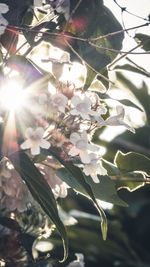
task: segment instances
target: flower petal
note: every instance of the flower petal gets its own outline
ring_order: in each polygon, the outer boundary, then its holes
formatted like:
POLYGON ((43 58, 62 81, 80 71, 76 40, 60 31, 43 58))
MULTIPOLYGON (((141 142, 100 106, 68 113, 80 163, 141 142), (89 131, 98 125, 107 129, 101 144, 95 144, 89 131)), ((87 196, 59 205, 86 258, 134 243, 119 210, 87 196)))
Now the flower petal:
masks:
POLYGON ((120 120, 123 120, 125 115, 125 111, 123 107, 121 106, 117 106, 116 109, 118 115, 120 120))
POLYGON ((50 148, 51 144, 46 140, 45 139, 41 139, 39 143, 39 146, 46 149, 50 148))
POLYGON ((71 148, 68 154, 72 156, 75 156, 79 154, 80 150, 74 146, 74 147, 71 148))
POLYGON ((100 182, 96 174, 95 175, 91 175, 91 177, 94 183, 99 183, 100 182))
POLYGON ((1 3, 0 6, 0 13, 4 14, 8 12, 9 10, 9 9, 8 5, 7 5, 3 3, 1 3))
POLYGON ((74 132, 70 135, 70 142, 74 144, 75 145, 80 139, 80 137, 78 133, 74 132))
POLYGON ((37 127, 39 128, 36 128, 35 133, 40 137, 38 138, 42 138, 44 134, 44 129, 41 127, 37 127))
POLYGON ((80 97, 78 96, 73 96, 71 99, 71 103, 75 106, 79 104, 81 101, 80 97))
POLYGON ((79 115, 79 112, 75 109, 74 109, 70 111, 70 114, 74 116, 79 115))
POLYGON ((83 151, 79 151, 81 152, 79 153, 82 163, 86 164, 90 163, 90 157, 88 153, 86 152, 88 151, 83 150, 85 151, 81 150, 83 151))
POLYGON ((36 155, 40 154, 40 147, 38 146, 34 147, 31 148, 31 153, 32 155, 36 155))
POLYGON ((31 148, 32 144, 30 140, 29 139, 25 141, 20 145, 21 149, 27 149, 31 148))
POLYGON ((25 134, 26 138, 30 138, 34 133, 34 132, 33 128, 29 127, 28 129, 27 127, 25 134))

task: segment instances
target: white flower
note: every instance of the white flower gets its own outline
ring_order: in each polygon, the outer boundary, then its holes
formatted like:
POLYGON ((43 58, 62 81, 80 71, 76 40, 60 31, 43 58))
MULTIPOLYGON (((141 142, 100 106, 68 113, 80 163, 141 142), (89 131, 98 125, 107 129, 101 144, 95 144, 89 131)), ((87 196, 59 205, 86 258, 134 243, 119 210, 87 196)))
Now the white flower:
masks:
POLYGON ((59 80, 62 74, 63 70, 64 64, 69 64, 69 65, 71 64, 70 59, 70 55, 68 53, 64 53, 60 58, 60 59, 53 58, 43 59, 42 58, 42 62, 51 62, 52 64, 52 72, 56 79, 59 80))
POLYGON ((32 4, 36 7, 38 7, 42 6, 42 2, 44 1, 41 0, 34 0, 34 4, 32 4))
POLYGON ((101 116, 97 117, 95 117, 95 118, 98 123, 97 125, 101 127, 104 126, 123 126, 125 127, 130 131, 134 133, 135 133, 135 129, 123 121, 124 120, 125 112, 124 108, 122 106, 118 106, 116 107, 117 115, 115 116, 111 116, 107 119, 104 122, 104 120, 101 116))
POLYGON ((65 182, 60 181, 60 183, 55 185, 55 187, 53 190, 56 200, 59 196, 61 198, 65 198, 67 195, 68 194, 67 189, 69 188, 65 182))
POLYGON ((90 160, 89 151, 93 151, 94 152, 98 150, 98 147, 95 145, 89 144, 88 141, 88 136, 86 132, 85 131, 80 135, 75 132, 70 135, 70 140, 73 145, 74 143, 74 146, 70 149, 69 154, 69 155, 74 156, 79 155, 81 159, 82 163, 90 163, 90 160))
POLYGON ((118 106, 116 107, 117 115, 115 116, 109 117, 107 120, 106 118, 105 125, 112 126, 122 126, 120 125, 124 126, 130 131, 134 133, 135 133, 135 129, 123 121, 124 120, 125 112, 124 108, 122 106, 118 106))
MULTIPOLYGON (((34 259, 37 259, 39 254, 39 252, 47 252, 53 249, 53 244, 50 242, 46 240, 42 240, 44 241, 37 239, 35 239, 34 243, 33 241, 32 250, 32 254, 34 259)), ((52 266, 51 264, 50 266, 52 266)))
POLYGON ((27 139, 26 141, 22 143, 20 147, 23 149, 31 149, 31 154, 34 155, 38 155, 40 152, 40 147, 43 148, 48 149, 50 147, 50 143, 44 139, 43 140, 44 130, 42 127, 39 127, 34 130, 33 128, 27 128, 26 131, 25 135, 27 139))
POLYGON ((63 113, 65 113, 65 108, 67 107, 68 99, 67 97, 60 93, 57 93, 51 96, 51 98, 50 103, 51 101, 50 105, 50 109, 52 109, 54 111, 59 111, 63 113))
POLYGON ((0 5, 0 35, 2 35, 5 31, 6 28, 8 24, 8 21, 1 15, 7 13, 9 10, 8 6, 6 4, 2 3, 0 5))
POLYGON ((68 267, 84 267, 85 266, 84 261, 84 255, 80 253, 75 253, 75 254, 77 258, 77 260, 73 261, 66 266, 68 267))
POLYGON ((3 3, 1 3, 0 6, 0 13, 3 14, 7 13, 9 10, 9 9, 8 5, 7 5, 3 3))
MULTIPOLYGON (((69 187, 66 183, 61 180, 56 174, 56 170, 53 168, 49 166, 44 166, 41 164, 37 164, 38 167, 40 171, 44 177, 48 184, 51 188, 53 192, 56 199, 59 197, 61 198, 65 198, 67 195, 67 190, 69 187)), ((51 163, 51 158, 50 160, 49 156, 45 162, 47 164, 51 163)))
POLYGON ((93 180, 93 182, 98 183, 100 182, 97 176, 98 174, 101 175, 106 175, 107 173, 106 169, 102 166, 101 160, 98 158, 97 157, 94 153, 90 153, 92 154, 89 154, 90 159, 90 163, 84 165, 83 171, 87 176, 90 175, 93 180))
POLYGON ((69 112, 73 115, 80 115, 84 120, 87 119, 85 120, 90 120, 90 116, 88 115, 94 116, 98 116, 99 114, 95 111, 91 110, 91 107, 92 103, 90 99, 86 96, 84 95, 80 96, 80 97, 76 95, 77 96, 73 96, 71 100, 71 104, 75 107, 69 112))
POLYGON ((105 125, 105 122, 101 115, 102 115, 106 114, 107 110, 107 107, 106 109, 105 104, 101 104, 98 108, 97 110, 98 114, 99 115, 94 116, 94 120, 98 122, 100 126, 101 124, 101 126, 105 125))
POLYGON ((55 0, 55 2, 54 0, 52 4, 51 4, 54 9, 55 7, 55 10, 59 13, 65 14, 64 15, 65 19, 67 20, 69 19, 70 9, 70 0, 55 0))

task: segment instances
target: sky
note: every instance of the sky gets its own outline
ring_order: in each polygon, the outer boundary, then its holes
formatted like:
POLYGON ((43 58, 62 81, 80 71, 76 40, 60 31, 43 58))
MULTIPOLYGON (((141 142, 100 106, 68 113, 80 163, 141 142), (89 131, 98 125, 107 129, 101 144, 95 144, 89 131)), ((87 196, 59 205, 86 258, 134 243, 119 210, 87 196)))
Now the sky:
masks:
MULTIPOLYGON (((122 7, 126 7, 127 10, 137 15, 142 17, 147 18, 150 13, 150 0, 117 0, 117 1, 122 7)), ((132 27, 138 25, 143 24, 147 21, 145 21, 127 13, 128 12, 124 12, 123 16, 123 20, 126 28, 132 27)), ((130 58, 143 67, 145 67, 150 73, 150 55, 138 55, 136 56, 130 56, 130 58)), ((115 4, 113 0, 104 0, 104 4, 111 9, 111 10, 117 19, 121 22, 122 22, 121 13, 120 8, 115 4)), ((124 41, 124 44, 123 49, 127 49, 125 51, 130 49, 136 45, 132 38, 126 35, 126 37, 124 41)), ((149 35, 150 35, 150 26, 148 26, 133 31, 129 33, 133 36, 136 33, 143 33, 149 35)), ((135 50, 138 51, 143 51, 141 50, 135 50)))

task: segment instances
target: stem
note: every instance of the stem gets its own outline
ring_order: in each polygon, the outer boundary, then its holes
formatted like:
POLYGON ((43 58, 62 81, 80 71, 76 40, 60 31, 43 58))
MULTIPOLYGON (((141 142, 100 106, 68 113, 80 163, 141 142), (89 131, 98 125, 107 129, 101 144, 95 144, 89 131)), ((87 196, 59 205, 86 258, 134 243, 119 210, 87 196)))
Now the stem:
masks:
POLYGON ((108 69, 109 71, 112 66, 123 58, 127 56, 129 54, 131 54, 129 53, 140 47, 142 45, 140 44, 137 45, 133 48, 129 50, 129 51, 122 55, 111 63, 112 64, 109 64, 108 69))
POLYGON ((137 18, 147 21, 150 21, 148 19, 144 18, 129 11, 128 11, 126 7, 122 7, 117 1, 118 0, 114 0, 115 4, 121 9, 121 12, 125 12, 137 18))
POLYGON ((136 152, 141 153, 149 157, 150 157, 150 149, 144 147, 138 144, 133 143, 124 139, 120 137, 116 137, 113 141, 114 144, 120 145, 126 149, 127 150, 132 150, 136 152))
POLYGON ((132 60, 130 58, 126 57, 126 61, 127 60, 131 63, 137 67, 137 69, 138 69, 150 77, 150 72, 147 72, 144 68, 140 66, 132 60))
MULTIPOLYGON (((147 26, 149 26, 150 24, 150 22, 147 22, 147 23, 132 27, 125 29, 125 30, 123 29, 115 32, 109 33, 105 35, 101 36, 101 35, 95 38, 81 38, 77 36, 73 36, 66 34, 68 33, 63 33, 63 37, 70 37, 68 38, 73 39, 85 42, 94 41, 98 41, 96 40, 107 38, 121 33, 127 31, 140 28, 147 26)), ((36 33, 40 33, 42 34, 44 33, 46 35, 56 36, 60 36, 61 34, 61 33, 45 32, 33 29, 35 28, 35 26, 29 29, 27 29, 23 27, 12 26, 10 27, 21 31, 23 31, 36 33)), ((8 26, 8 30, 10 30, 9 28, 8 26)))
POLYGON ((134 55, 143 54, 150 54, 150 51, 144 52, 135 52, 125 51, 113 49, 104 47, 100 45, 100 46, 95 44, 90 41, 88 43, 92 46, 103 50, 108 51, 115 53, 124 54, 136 54, 134 55))
POLYGON ((113 82, 107 78, 99 72, 96 70, 83 59, 78 53, 69 43, 65 38, 64 40, 66 44, 67 44, 74 54, 78 55, 77 56, 81 61, 82 63, 82 60, 85 64, 86 65, 98 75, 102 78, 108 82, 109 82, 114 85, 114 82, 113 82))

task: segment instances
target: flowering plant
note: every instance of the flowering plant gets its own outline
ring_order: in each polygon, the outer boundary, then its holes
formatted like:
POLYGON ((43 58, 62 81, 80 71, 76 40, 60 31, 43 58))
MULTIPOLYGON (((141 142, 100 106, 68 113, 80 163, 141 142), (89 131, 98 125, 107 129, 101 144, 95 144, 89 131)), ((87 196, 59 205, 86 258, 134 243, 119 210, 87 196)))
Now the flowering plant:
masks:
MULTIPOLYGON (((62 239, 64 250, 63 262, 68 256, 68 241, 62 213, 58 204, 60 198, 65 199, 71 189, 91 199, 97 209, 100 216, 101 231, 103 240, 107 239, 107 219, 104 211, 100 204, 101 200, 117 205, 127 207, 127 202, 120 198, 117 191, 124 186, 124 178, 141 178, 143 183, 149 174, 149 158, 137 153, 130 153, 124 154, 118 150, 113 163, 105 159, 101 139, 97 138, 104 129, 108 128, 112 130, 116 126, 135 134, 135 123, 128 120, 125 112, 129 106, 141 112, 142 108, 128 99, 120 100, 111 98, 107 90, 116 83, 109 78, 108 64, 112 62, 121 51, 124 36, 122 27, 111 12, 104 6, 103 1, 92 0, 80 1, 59 0, 55 1, 45 0, 13 1, 7 0, 0 4, 0 34, 1 50, 0 81, 1 85, 0 92, 1 101, 0 114, 0 154, 1 158, 0 167, 0 209, 2 213, 0 224, 5 228, 17 232, 14 237, 21 238, 21 246, 29 255, 24 257, 22 261, 25 267, 30 260, 36 264, 40 259, 39 252, 45 253, 43 257, 44 266, 53 266, 53 260, 47 261, 47 252, 53 250, 54 245, 50 240, 52 232, 57 229, 62 239), (42 218, 44 226, 38 227, 38 233, 32 242, 30 252, 24 240, 26 236, 23 231, 25 227, 23 214, 27 214, 31 209, 33 213, 31 221, 36 213, 36 218, 42 218), (84 80, 80 84, 78 79, 72 81, 71 73, 76 63, 80 69, 84 80), (115 106, 117 114, 113 115, 111 111, 114 101, 121 102, 115 106), (41 52, 43 48, 47 50, 48 55, 41 52), (110 106, 108 100, 112 100, 110 106), (66 70, 67 76, 63 75, 66 70)), ((76 253, 77 259, 66 266, 84 266, 84 256, 80 253, 76 253)), ((7 255, 0 255, 1 260, 5 263, 9 262, 7 255)), ((70 216, 71 220, 70 225, 77 223, 75 219, 70 216)), ((15 263, 19 262, 15 254, 14 256, 15 263)), ((128 182, 125 186, 130 189, 128 182)))

